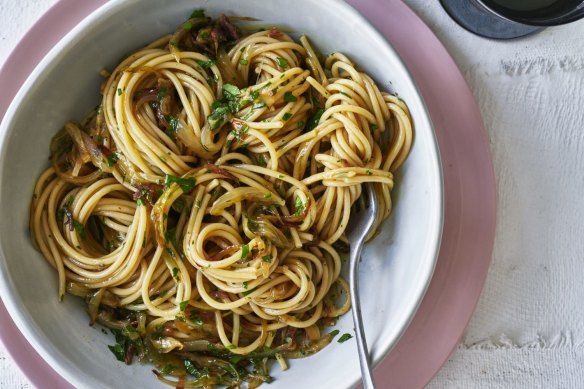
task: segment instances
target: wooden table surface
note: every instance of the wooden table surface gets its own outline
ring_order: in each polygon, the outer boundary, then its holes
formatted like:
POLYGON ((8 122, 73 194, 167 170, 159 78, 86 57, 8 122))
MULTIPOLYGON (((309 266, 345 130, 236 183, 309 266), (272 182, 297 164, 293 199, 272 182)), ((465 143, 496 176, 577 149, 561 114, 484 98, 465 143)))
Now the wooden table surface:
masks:
MULTIPOLYGON (((440 388, 584 388, 584 283, 582 279, 584 256, 583 222, 584 218, 584 89, 584 21, 547 29, 528 38, 506 42, 491 41, 476 37, 456 25, 441 8, 438 1, 406 0, 443 42, 460 68, 478 101, 488 130, 498 187, 498 222, 493 262, 477 309, 459 345, 429 387, 440 388)), ((26 31, 56 0, 1 0, 0 5, 0 64, 4 61, 26 31)), ((0 388, 27 388, 32 387, 0 344, 0 388)))

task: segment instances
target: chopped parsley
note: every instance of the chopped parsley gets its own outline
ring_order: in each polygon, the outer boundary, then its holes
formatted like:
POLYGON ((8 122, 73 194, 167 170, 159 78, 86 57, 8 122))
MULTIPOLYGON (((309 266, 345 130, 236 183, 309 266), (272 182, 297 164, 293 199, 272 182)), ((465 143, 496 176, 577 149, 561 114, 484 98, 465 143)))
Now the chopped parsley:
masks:
POLYGON ((254 104, 252 107, 253 110, 262 108, 267 106, 267 105, 264 101, 260 101, 260 102, 254 104))
POLYGON ((192 21, 188 20, 182 24, 182 28, 187 31, 190 31, 193 27, 192 21))
POLYGON ((237 86, 230 84, 225 84, 223 87, 223 98, 214 102, 212 105, 212 113, 206 118, 212 131, 218 129, 228 122, 232 113, 238 112, 240 108, 239 96, 241 92, 237 86))
POLYGON ((195 9, 192 13, 190 17, 192 18, 196 18, 205 17, 205 11, 202 9, 195 9))
POLYGON ((75 230, 82 240, 85 240, 86 238, 85 229, 83 225, 76 220, 73 221, 74 225, 74 228, 75 230))
POLYGON ((292 113, 288 112, 286 112, 283 116, 283 120, 286 121, 290 119, 293 115, 292 113))
POLYGON ((310 117, 307 123, 307 127, 306 130, 309 131, 313 130, 318 124, 324 112, 324 110, 323 109, 319 109, 310 117))
POLYGON ((246 59, 242 59, 244 58, 240 59, 239 63, 242 65, 248 65, 249 61, 246 59))
POLYGON ((374 131, 378 129, 378 126, 375 124, 371 124, 369 127, 371 131, 374 131))
POLYGON ((170 175, 166 175, 165 178, 165 185, 166 187, 170 187, 172 183, 175 183, 179 185, 183 192, 189 192, 195 187, 196 183, 196 182, 195 178, 183 178, 170 175))
POLYGON ((175 134, 178 128, 179 123, 178 118, 172 115, 168 115, 167 114, 166 119, 168 123, 168 126, 165 131, 168 136, 172 138, 175 134))
POLYGON ((270 255, 266 255, 262 257, 262 261, 265 262, 270 263, 272 262, 272 258, 274 258, 270 255))
POLYGON ((241 136, 248 132, 249 131, 249 127, 247 125, 243 125, 240 129, 236 131, 236 130, 231 131, 231 133, 234 137, 236 139, 239 141, 241 141, 241 136))
POLYGON ((180 310, 181 311, 185 311, 185 310, 188 305, 189 301, 187 300, 180 302, 179 306, 180 310))
POLYGON ((287 60, 283 58, 279 57, 277 57, 277 62, 280 67, 285 68, 289 66, 289 64, 287 60))
POLYGON ((243 244, 242 247, 241 259, 243 260, 246 259, 249 253, 249 245, 245 244, 243 244))
POLYGON ((338 335, 340 331, 337 329, 336 329, 332 331, 328 334, 333 338, 337 335, 338 335))
POLYGON ((248 289, 248 282, 246 281, 245 280, 242 284, 242 285, 244 289, 248 289))
POLYGON ((231 350, 236 348, 236 346, 232 344, 231 344, 227 346, 228 347, 226 348, 231 350))
POLYGON ((122 88, 118 88, 117 91, 117 95, 120 96, 124 93, 123 92, 122 88))
POLYGON ((140 206, 144 206, 145 204, 143 199, 142 198, 138 198, 137 201, 137 205, 140 206))
POLYGON ((265 193, 263 197, 266 199, 268 199, 272 197, 272 193, 265 193))
POLYGON ((184 360, 184 365, 185 369, 189 374, 197 379, 198 379, 204 376, 208 376, 209 372, 207 368, 199 369, 191 360, 187 359, 184 360))
POLYGON ((351 334, 347 333, 345 333, 338 339, 338 343, 343 343, 348 340, 352 338, 353 336, 351 334))
POLYGON ((157 95, 157 99, 160 100, 164 98, 167 94, 168 93, 167 88, 163 87, 161 87, 158 92, 157 95))
POLYGON ((179 274, 179 269, 176 267, 175 266, 172 270, 172 276, 173 278, 177 278, 178 272, 179 274))
POLYGON ((111 154, 106 157, 106 162, 109 167, 113 167, 118 160, 118 155, 114 152, 111 153, 111 154))
POLYGON ((125 360, 125 350, 122 344, 116 343, 114 346, 108 345, 109 350, 113 353, 118 361, 124 362, 125 360))
POLYGON ((296 216, 300 216, 304 211, 305 206, 302 200, 299 196, 296 196, 295 199, 294 208, 295 206, 295 211, 294 215, 296 216))
POLYGON ((217 60, 211 59, 206 61, 198 60, 197 62, 199 65, 205 69, 211 68, 211 67, 217 63, 217 60))
POLYGON ((252 293, 256 290, 256 288, 252 288, 254 289, 248 290, 242 293, 243 296, 247 296, 252 293))
POLYGON ((298 99, 292 92, 288 91, 284 93, 284 100, 287 102, 294 102, 298 100, 298 99))
POLYGON ((224 95, 228 98, 232 97, 230 98, 238 97, 240 93, 240 89, 236 86, 231 84, 227 84, 223 85, 223 91, 224 95))

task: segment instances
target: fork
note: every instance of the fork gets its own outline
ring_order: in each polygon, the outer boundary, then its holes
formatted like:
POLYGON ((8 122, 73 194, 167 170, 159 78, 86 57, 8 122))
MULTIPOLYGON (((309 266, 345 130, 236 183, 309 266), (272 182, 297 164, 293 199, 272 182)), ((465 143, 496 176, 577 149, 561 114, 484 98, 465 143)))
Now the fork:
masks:
POLYGON ((371 233, 374 226, 378 208, 377 196, 374 187, 372 183, 366 183, 363 187, 363 192, 358 200, 353 206, 351 217, 346 231, 346 235, 350 245, 350 271, 349 275, 350 295, 352 303, 352 312, 363 384, 363 389, 375 389, 373 381, 369 355, 363 325, 359 295, 358 269, 363 245, 366 239, 371 233))

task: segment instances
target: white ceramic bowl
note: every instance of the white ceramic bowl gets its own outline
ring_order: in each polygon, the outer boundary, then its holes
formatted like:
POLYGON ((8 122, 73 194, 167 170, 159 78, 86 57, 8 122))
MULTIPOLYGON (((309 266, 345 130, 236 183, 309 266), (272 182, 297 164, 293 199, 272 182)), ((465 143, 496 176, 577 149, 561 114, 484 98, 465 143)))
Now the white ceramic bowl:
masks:
MULTIPOLYGON (((352 8, 338 0, 232 0, 212 1, 190 0, 123 0, 110 2, 87 18, 64 38, 44 59, 27 80, 7 112, 0 131, 0 292, 7 309, 24 335, 46 361, 76 387, 138 387, 143 388, 166 387, 154 378, 150 366, 134 365, 129 367, 117 361, 106 346, 115 343, 111 336, 89 326, 84 302, 68 295, 62 304, 57 300, 57 275, 32 245, 28 230, 29 204, 35 180, 48 163, 50 139, 68 119, 80 119, 99 102, 98 88, 101 81, 98 71, 104 67, 111 69, 123 55, 174 29, 196 8, 204 8, 212 17, 221 13, 253 16, 271 24, 290 27, 294 31, 307 33, 317 48, 324 52, 340 51, 346 54, 372 76, 383 90, 395 90, 409 105, 415 124, 415 143, 409 158, 398 175, 394 193, 395 207, 392 217, 384 224, 381 234, 365 248, 361 270, 363 313, 368 340, 375 364, 380 361, 397 341, 414 315, 431 277, 438 251, 442 224, 442 186, 440 162, 436 143, 429 118, 414 82, 395 52, 375 29, 352 8)), ((269 387, 346 388, 355 385, 360 376, 355 339, 341 344, 334 342, 317 354, 305 359, 291 361, 291 369, 283 374, 276 365, 271 373, 277 380, 269 387)), ((352 317, 348 314, 341 318, 337 326, 340 331, 353 333, 352 317)))

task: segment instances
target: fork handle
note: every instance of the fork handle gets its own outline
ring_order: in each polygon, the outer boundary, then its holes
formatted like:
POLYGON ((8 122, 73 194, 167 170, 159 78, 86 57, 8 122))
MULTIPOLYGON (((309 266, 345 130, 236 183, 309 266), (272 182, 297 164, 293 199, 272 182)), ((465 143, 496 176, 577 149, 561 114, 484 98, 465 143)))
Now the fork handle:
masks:
POLYGON ((363 384, 363 389, 373 389, 375 388, 370 365, 370 360, 363 324, 361 312, 361 305, 358 298, 359 294, 358 270, 363 243, 363 241, 356 245, 355 249, 350 251, 350 264, 351 264, 349 277, 351 286, 350 291, 352 306, 352 312, 356 335, 356 339, 363 384))

